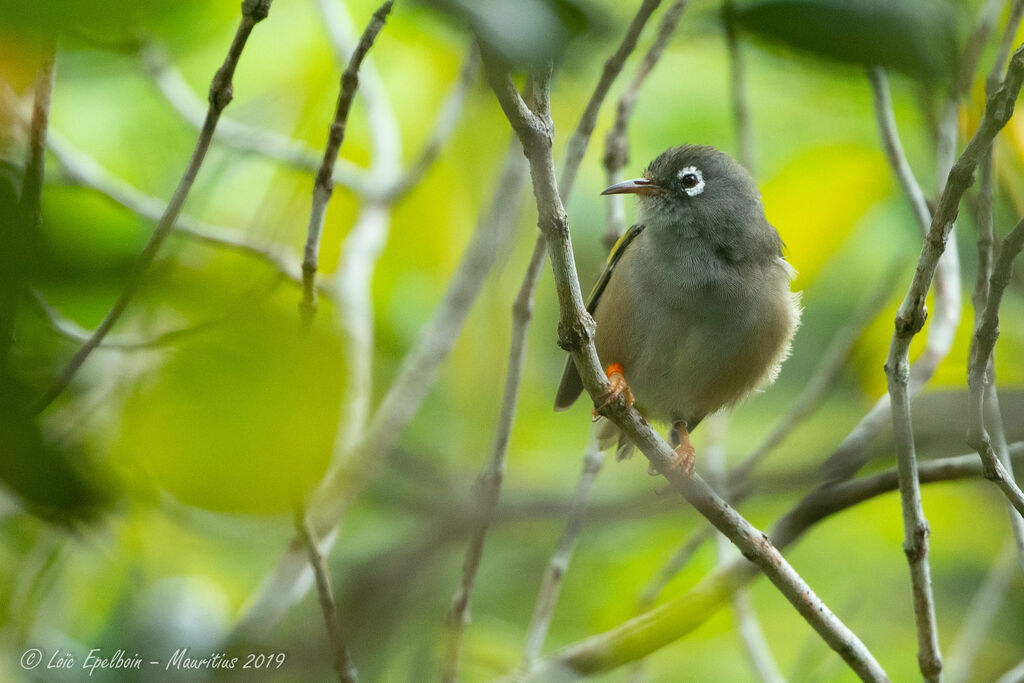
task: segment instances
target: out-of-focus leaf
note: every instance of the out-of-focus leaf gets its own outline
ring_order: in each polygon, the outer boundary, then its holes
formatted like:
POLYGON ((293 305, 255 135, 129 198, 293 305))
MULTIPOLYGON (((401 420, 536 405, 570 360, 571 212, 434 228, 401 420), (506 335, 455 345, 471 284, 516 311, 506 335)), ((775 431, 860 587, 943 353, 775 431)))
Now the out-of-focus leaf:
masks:
POLYGON ((322 330, 329 318, 317 319, 323 324, 306 334, 301 330, 293 307, 285 311, 264 303, 235 307, 219 325, 182 341, 151 380, 145 382, 127 403, 117 457, 128 470, 149 476, 154 483, 187 504, 218 511, 242 513, 278 513, 286 511, 322 477, 330 457, 338 417, 343 376, 337 340, 322 330))
POLYGON ((101 472, 87 455, 72 447, 62 447, 49 442, 27 408, 35 397, 34 393, 15 379, 0 371, 0 482, 32 513, 46 520, 64 524, 92 521, 101 515, 116 499, 116 491, 111 479, 101 472))
POLYGON ((890 68, 929 81, 949 80, 954 76, 959 53, 955 12, 944 0, 759 0, 735 7, 730 18, 751 32, 827 58, 864 65, 890 68))
MULTIPOLYGON (((0 0, 0 27, 6 27, 14 32, 23 31, 30 34, 55 36, 59 34, 82 36, 94 41, 112 46, 133 41, 140 32, 184 22, 203 24, 199 12, 208 17, 211 11, 202 9, 209 4, 194 0, 92 0, 0 0)), ((221 16, 220 10, 212 8, 217 17, 221 16)))
POLYGON ((891 193, 892 181, 880 151, 860 146, 844 145, 815 148, 796 157, 763 186, 763 196, 768 218, 779 231, 786 245, 787 257, 799 273, 795 288, 803 289, 812 283, 819 269, 844 241, 856 224, 874 204, 891 193), (807 200, 816 196, 829 196, 829 203, 807 200))
POLYGON ((570 40, 588 31, 595 22, 591 9, 578 0, 519 0, 513 3, 502 0, 422 0, 427 4, 452 16, 469 26, 483 47, 510 65, 517 66, 542 63, 562 54, 570 40))

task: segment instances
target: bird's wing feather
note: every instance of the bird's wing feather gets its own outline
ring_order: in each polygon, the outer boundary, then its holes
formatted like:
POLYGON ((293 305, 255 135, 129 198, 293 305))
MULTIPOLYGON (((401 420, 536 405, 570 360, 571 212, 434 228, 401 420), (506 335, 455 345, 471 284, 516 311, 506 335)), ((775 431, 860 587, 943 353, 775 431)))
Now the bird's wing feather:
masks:
MULTIPOLYGON (((612 248, 607 260, 606 266, 594 286, 588 298, 587 307, 588 312, 593 315, 601 297, 617 265, 629 244, 644 230, 644 224, 638 224, 633 226, 622 235, 612 248)), ((564 410, 571 406, 582 392, 583 388, 582 381, 570 356, 567 361, 556 396, 555 405, 555 410, 564 410)))

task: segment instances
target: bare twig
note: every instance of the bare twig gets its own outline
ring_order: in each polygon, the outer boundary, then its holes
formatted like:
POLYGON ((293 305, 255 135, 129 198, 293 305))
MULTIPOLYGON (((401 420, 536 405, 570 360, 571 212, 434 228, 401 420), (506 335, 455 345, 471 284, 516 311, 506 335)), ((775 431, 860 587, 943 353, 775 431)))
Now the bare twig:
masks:
POLYGON ((875 115, 888 161, 911 208, 922 234, 926 234, 931 221, 931 216, 923 190, 917 181, 907 160, 900 141, 892 104, 887 76, 883 68, 875 67, 867 71, 872 90, 875 115))
POLYGON ((982 318, 975 333, 968 376, 969 394, 968 411, 969 417, 968 444, 977 450, 982 459, 985 477, 996 483, 1019 514, 1024 515, 1024 495, 997 456, 985 425, 984 414, 984 400, 986 389, 990 382, 988 371, 998 332, 998 311, 1003 294, 1011 276, 1014 259, 1024 247, 1024 220, 1021 220, 1002 243, 991 275, 988 295, 982 318))
POLYGON ((999 610, 1006 603, 1006 595, 1011 581, 1017 574, 1018 570, 1014 561, 1015 555, 1013 544, 1008 544, 989 570, 983 582, 974 595, 958 632, 949 649, 945 673, 947 678, 954 683, 969 680, 971 669, 980 648, 984 643, 993 621, 999 610))
MULTIPOLYGON (((958 98, 963 98, 967 95, 974 80, 978 64, 983 50, 995 25, 1001 11, 1006 4, 1007 0, 987 0, 979 9, 972 31, 967 40, 959 62, 959 68, 955 88, 958 98)), ((1002 65, 1008 53, 1008 49, 1003 55, 1002 65)))
MULTIPOLYGON (((167 209, 167 204, 159 199, 144 193, 112 174, 93 158, 75 148, 57 131, 52 130, 49 142, 50 151, 61 165, 64 174, 70 182, 97 191, 119 205, 147 219, 158 221, 167 209)), ((179 214, 174 225, 175 233, 215 247, 225 248, 261 260, 283 276, 296 283, 301 283, 300 263, 285 247, 257 239, 242 231, 234 228, 206 223, 186 214, 179 214)))
MULTIPOLYGON (((759 575, 757 568, 743 559, 738 559, 701 580, 699 584, 683 596, 607 631, 567 646, 537 664, 531 681, 546 681, 545 675, 554 672, 568 672, 575 675, 590 675, 610 670, 645 656, 692 632, 726 604, 733 591, 759 575)), ((809 494, 774 524, 768 536, 777 548, 786 548, 798 541, 813 526, 835 514, 898 488, 898 474, 895 468, 877 474, 820 488, 809 494)), ((981 474, 981 466, 976 455, 960 455, 921 463, 918 473, 923 484, 976 477, 981 474)), ((1011 445, 1011 453, 1016 460, 1024 458, 1024 441, 1011 445)))
MULTIPOLYGON (((628 125, 637 101, 641 87, 658 62, 677 27, 682 15, 688 4, 688 0, 677 0, 663 14, 655 39, 644 56, 617 104, 615 121, 605 138, 605 151, 603 162, 606 173, 606 183, 610 185, 620 181, 621 170, 628 161, 628 125)), ((625 229, 625 210, 624 197, 620 195, 608 195, 606 230, 603 240, 605 246, 609 251, 625 229)))
MULTIPOLYGON (((238 150, 255 154, 313 173, 320 167, 322 154, 309 145, 267 129, 225 118, 219 123, 213 142, 226 145, 238 150)), ((143 44, 140 53, 141 63, 165 99, 182 118, 196 129, 201 129, 205 118, 205 104, 175 67, 166 53, 161 47, 151 44, 143 44)), ((344 159, 339 159, 334 169, 333 179, 335 183, 349 188, 358 194, 366 194, 369 181, 364 170, 344 159)))
MULTIPOLYGON (((504 473, 506 455, 516 408, 520 378, 525 357, 525 336, 513 334, 503 396, 491 458, 477 481, 478 520, 472 533, 463 564, 460 584, 455 593, 447 618, 447 644, 441 680, 452 683, 457 680, 463 635, 470 616, 470 603, 487 533, 493 521, 499 500, 504 473)), ((508 194, 518 200, 525 185, 525 163, 514 142, 507 156, 497 187, 498 196, 508 194)), ((532 314, 532 300, 521 291, 514 308, 517 322, 528 320, 532 314)))
MULTIPOLYGON (((360 87, 367 112, 366 122, 368 126, 373 155, 371 159, 367 185, 363 189, 362 196, 368 201, 384 202, 377 191, 378 187, 382 188, 398 177, 401 169, 401 133, 383 82, 371 57, 367 55, 360 69, 360 87)), ((353 21, 343 0, 318 0, 317 4, 335 56, 336 63, 344 70, 347 66, 357 47, 362 35, 353 21)))
POLYGON ((70 383, 74 375, 119 319, 139 289, 163 242, 173 229, 211 142, 220 114, 232 99, 232 77, 245 44, 254 26, 267 16, 272 0, 245 0, 242 4, 242 18, 223 64, 216 73, 211 83, 208 112, 188 165, 177 188, 153 234, 137 260, 126 285, 113 306, 90 337, 73 356, 54 383, 34 406, 36 411, 44 410, 70 383))
POLYGON ((5 225, 0 228, 0 247, 5 253, 1 263, 6 273, 0 289, 0 373, 4 370, 10 347, 13 342, 17 310, 24 292, 27 267, 39 242, 39 232, 41 221, 41 195, 45 171, 45 153, 50 114, 50 107, 55 75, 56 44, 52 42, 45 46, 35 85, 27 153, 16 216, 4 218, 5 225))
POLYGON ((298 538, 304 547, 316 581, 320 604, 331 649, 334 669, 341 683, 358 683, 358 674, 343 636, 331 585, 330 578, 326 562, 318 547, 318 542, 310 526, 302 506, 298 505, 295 510, 294 523, 298 538))
MULTIPOLYGON (((31 288, 28 292, 30 300, 55 333, 67 340, 80 344, 88 339, 91 332, 65 317, 46 300, 42 293, 31 288)), ((172 330, 145 339, 133 340, 122 340, 112 336, 107 337, 98 348, 100 350, 123 351, 142 351, 161 347, 183 337, 200 331, 210 325, 206 323, 172 330)))
MULTIPOLYGON (((512 150, 509 157, 517 162, 515 179, 498 187, 490 206, 480 217, 472 239, 441 301, 403 361, 395 380, 377 409, 369 425, 354 443, 347 446, 339 436, 335 450, 335 467, 318 489, 310 514, 315 529, 322 537, 335 527, 355 498, 379 468, 382 454, 392 449, 428 394, 440 366, 449 355, 487 276, 498 258, 504 251, 517 223, 517 209, 525 176, 525 163, 519 150, 512 150)), ((298 587, 304 565, 292 547, 280 561, 273 573, 263 584, 236 628, 236 632, 261 631, 273 625, 287 607, 306 591, 298 587)))
POLYGON ((568 569, 570 560, 582 528, 594 482, 604 462, 604 454, 598 444, 596 425, 592 430, 590 441, 584 454, 582 471, 574 492, 565 528, 557 549, 550 559, 544 575, 527 634, 522 663, 524 670, 529 670, 538 657, 543 646, 556 606, 564 575, 568 569))
MULTIPOLYGON (((501 478, 494 475, 499 456, 503 468, 504 450, 514 417, 525 354, 525 344, 533 309, 533 298, 539 279, 545 255, 545 240, 542 232, 538 237, 513 307, 513 320, 509 361, 491 468, 492 473, 481 490, 480 504, 484 507, 481 524, 472 538, 463 564, 462 583, 456 592, 448 618, 448 641, 443 676, 446 681, 454 681, 457 676, 462 636, 469 613, 469 604, 485 538, 500 491, 501 478), (496 445, 502 445, 500 455, 496 445)), ((567 193, 571 190, 597 120, 599 110, 612 84, 635 47, 640 33, 661 0, 645 0, 637 12, 616 52, 606 60, 600 78, 569 143, 561 178, 562 191, 567 193)))
MULTIPOLYGON (((989 283, 992 272, 994 237, 994 192, 993 187, 995 142, 980 161, 976 224, 977 234, 978 269, 972 297, 972 306, 974 310, 974 336, 972 340, 971 359, 975 351, 977 335, 984 323, 984 312, 990 293, 989 283)), ((991 429, 993 446, 1001 464, 1005 467, 1010 480, 1014 480, 1014 472, 1006 448, 1006 441, 995 383, 994 350, 993 355, 989 357, 987 371, 989 379, 982 398, 983 417, 991 429)), ((1005 62, 1024 12, 1024 0, 1015 0, 994 61, 985 83, 986 93, 991 94, 999 87, 1005 62)), ((1018 562, 1024 569, 1024 520, 1008 501, 1008 510, 1011 527, 1017 549, 1018 562)), ((970 375, 970 360, 967 368, 970 375)))
MULTIPOLYGON (((110 172, 95 159, 72 145, 57 129, 50 127, 47 138, 47 148, 60 164, 62 174, 68 183, 93 190, 133 213, 158 223, 167 208, 166 202, 146 194, 110 172)), ((285 247, 257 239, 238 229, 206 223, 183 213, 176 218, 174 233, 211 246, 228 249, 261 260, 289 280, 301 285, 301 265, 285 247)), ((0 86, 0 96, 8 105, 11 111, 26 127, 29 121, 20 110, 15 94, 8 87, 0 86)))
POLYGON ((863 644, 819 599, 764 535, 732 509, 697 476, 690 478, 672 467, 676 454, 638 412, 624 400, 605 401, 610 389, 593 344, 594 322, 585 309, 573 258, 567 218, 558 192, 551 153, 553 130, 549 108, 550 71, 538 70, 533 75, 537 95, 532 108, 523 101, 507 74, 485 58, 485 71, 506 116, 522 142, 530 166, 540 226, 546 237, 560 305, 559 345, 569 351, 585 387, 601 414, 614 422, 647 457, 655 469, 669 480, 699 512, 703 514, 767 575, 800 613, 858 674, 869 680, 887 680, 887 676, 863 644))
POLYGON ((375 40, 392 8, 394 0, 386 0, 374 13, 353 53, 343 74, 333 122, 330 126, 328 139, 314 185, 312 204, 309 220, 302 267, 303 275, 303 296, 300 308, 306 325, 310 324, 316 309, 316 291, 315 282, 318 265, 320 243, 327 207, 333 191, 333 170, 345 135, 348 117, 359 82, 359 70, 365 57, 375 40))
POLYGON ((724 27, 730 67, 730 86, 734 120, 739 151, 739 160, 752 176, 756 176, 754 139, 746 83, 746 71, 736 26, 731 18, 732 0, 726 0, 724 7, 724 27))
MULTIPOLYGON (((754 673, 765 683, 783 683, 784 679, 779 670, 754 610, 749 593, 745 587, 738 587, 731 597, 731 606, 740 640, 754 673)), ((708 474, 716 489, 724 493, 726 489, 725 441, 727 426, 727 416, 723 411, 709 416, 703 456, 708 474)), ((722 534, 716 534, 716 542, 719 567, 726 565, 736 553, 734 548, 722 534)))
MULTIPOLYGON (((963 195, 972 180, 977 165, 995 136, 1010 118, 1024 78, 1024 49, 1018 49, 1013 56, 1003 86, 989 98, 984 115, 978 129, 951 170, 935 210, 912 283, 896 315, 894 332, 886 365, 886 376, 893 408, 893 423, 900 474, 905 533, 904 547, 911 570, 915 609, 918 625, 919 665, 926 680, 940 680, 941 666, 928 562, 928 526, 921 508, 908 388, 910 378, 909 343, 925 323, 925 298, 940 257, 944 251, 963 195)), ((995 476, 1002 469, 993 452, 991 460, 999 469, 989 472, 995 476)), ((1003 484, 1013 484, 1002 476, 1003 484)))

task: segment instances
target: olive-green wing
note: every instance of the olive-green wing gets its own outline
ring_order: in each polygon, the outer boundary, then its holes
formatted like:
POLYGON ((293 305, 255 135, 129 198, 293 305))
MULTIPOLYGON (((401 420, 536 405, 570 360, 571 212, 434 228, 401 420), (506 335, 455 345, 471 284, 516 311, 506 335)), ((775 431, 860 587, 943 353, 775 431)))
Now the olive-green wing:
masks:
MULTIPOLYGON (((587 307, 588 312, 593 316, 601 296, 606 288, 615 268, 629 244, 644 230, 644 225, 639 224, 633 226, 622 235, 613 247, 609 255, 605 268, 595 284, 588 298, 587 307)), ((564 410, 570 407, 582 392, 583 385, 571 356, 567 361, 556 395, 555 404, 555 410, 564 410)))

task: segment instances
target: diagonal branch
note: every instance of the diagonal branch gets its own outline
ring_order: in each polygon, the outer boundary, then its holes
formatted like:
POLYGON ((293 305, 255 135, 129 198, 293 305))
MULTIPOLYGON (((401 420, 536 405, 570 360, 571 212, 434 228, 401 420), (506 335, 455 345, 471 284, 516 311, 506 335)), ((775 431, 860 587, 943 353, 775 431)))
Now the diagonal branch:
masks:
POLYGON ((582 529, 594 483, 606 457, 598 444, 597 426, 594 426, 584 455, 582 471, 577 483, 564 531, 556 550, 549 560, 542 579, 542 583, 527 632, 522 662, 523 670, 529 670, 538 658, 546 638, 559 596, 563 578, 569 567, 569 562, 582 529))
POLYGON ((392 8, 394 0, 387 0, 374 13, 352 55, 342 76, 334 119, 330 126, 328 139, 314 185, 312 204, 308 225, 302 269, 303 273, 303 297, 300 306, 305 324, 310 325, 317 306, 315 281, 318 264, 320 244, 327 207, 333 192, 333 174, 339 151, 344 139, 349 114, 359 82, 359 70, 365 57, 375 40, 392 8))
POLYGON ((998 335, 999 307, 1012 273, 1013 262, 1024 246, 1024 220, 1021 220, 1000 245, 999 253, 992 271, 988 296, 980 324, 975 333, 968 376, 969 394, 968 408, 969 424, 967 440, 969 445, 977 450, 981 457, 985 477, 998 486, 1019 514, 1024 515, 1024 495, 999 459, 994 449, 984 421, 984 402, 985 392, 990 382, 989 372, 991 358, 998 335))
MULTIPOLYGON (((633 77, 618 101, 614 123, 606 135, 603 163, 606 171, 606 184, 611 185, 621 181, 621 170, 628 161, 628 125, 638 99, 640 88, 657 64, 676 29, 689 0, 677 0, 663 15, 655 38, 636 70, 633 77)), ((625 229, 625 210, 624 195, 613 195, 607 197, 607 211, 606 230, 603 241, 609 252, 625 229)))
MULTIPOLYGON (((481 484, 479 502, 482 508, 481 521, 470 541, 463 564, 462 581, 454 596, 447 620, 448 630, 443 676, 445 681, 454 681, 457 675, 463 632, 469 617, 470 601, 485 539, 498 501, 507 442, 513 424, 523 366, 525 362, 525 345, 533 308, 533 300, 545 254, 544 234, 539 234, 525 274, 513 306, 511 342, 501 409, 492 460, 481 484)), ((617 49, 605 62, 602 73, 569 143, 561 178, 563 192, 570 192, 594 129, 601 106, 611 86, 635 47, 640 34, 660 0, 644 0, 617 49)), ((514 87, 510 94, 518 104, 522 101, 514 87)), ((511 154, 520 155, 514 142, 511 154)), ((526 115, 533 115, 523 102, 526 115)))
MULTIPOLYGON (((538 664, 530 681, 546 681, 545 675, 555 672, 589 675, 605 672, 641 658, 692 632, 727 604, 734 591, 759 575, 757 568, 741 557, 704 578, 686 594, 605 632, 566 646, 538 664)), ((807 495, 773 525, 768 538, 777 548, 784 549, 794 544, 819 522, 878 496, 898 490, 898 474, 895 468, 877 474, 820 488, 807 495)), ((962 455, 922 463, 918 471, 923 484, 958 480, 980 476, 982 467, 975 455, 962 455)), ((1011 445, 1011 453, 1017 461, 1024 457, 1024 441, 1011 445)))
POLYGON ((951 169, 933 216, 911 285, 896 315, 894 333, 885 367, 893 411, 893 424, 900 475, 905 537, 904 548, 911 571, 915 611, 918 627, 919 665, 926 680, 941 680, 941 664, 928 560, 928 526, 921 508, 908 388, 910 378, 909 351, 910 342, 923 326, 926 318, 925 299, 939 260, 945 250, 963 194, 972 182, 975 169, 996 135, 1009 119, 1024 79, 1024 48, 1019 48, 1011 59, 1003 85, 989 97, 983 117, 977 130, 951 169))
POLYGON ((212 79, 209 94, 209 106, 203 126, 189 162, 176 190, 152 235, 136 262, 125 287, 112 307, 96 329, 70 360, 56 380, 34 406, 36 412, 42 411, 69 385, 74 375, 119 319, 139 289, 162 244, 173 229, 205 157, 221 114, 232 98, 232 77, 244 47, 255 25, 267 16, 272 0, 244 0, 241 6, 242 17, 225 60, 212 79))
MULTIPOLYGON (((225 118, 220 122, 213 142, 229 146, 240 151, 259 155, 314 174, 320 166, 321 154, 311 146, 268 129, 225 118)), ((205 118, 205 106, 203 101, 193 90, 179 70, 174 66, 166 52, 160 46, 144 43, 139 53, 141 64, 164 98, 185 121, 196 129, 201 129, 205 118)), ((350 188, 359 195, 367 191, 368 181, 364 170, 346 160, 340 159, 336 164, 333 177, 335 183, 350 188)))
POLYGON ((358 683, 358 675, 343 635, 331 586, 327 564, 318 546, 318 542, 310 526, 303 507, 299 505, 295 509, 294 524, 298 539, 305 549, 316 580, 321 609, 324 619, 332 654, 333 665, 340 683, 358 683))
POLYGON ((567 218, 556 183, 552 155, 553 129, 549 113, 550 70, 539 70, 533 74, 537 98, 530 116, 523 116, 521 101, 508 76, 485 57, 485 71, 502 108, 521 141, 530 165, 540 227, 546 238, 560 305, 559 345, 569 351, 587 392, 601 407, 598 412, 614 422, 647 457, 655 469, 669 480, 697 510, 703 514, 764 572, 801 614, 859 675, 868 680, 888 680, 884 671, 859 639, 828 609, 765 536, 725 503, 699 476, 688 477, 673 467, 674 451, 635 409, 622 400, 604 401, 609 392, 608 380, 602 371, 593 341, 594 322, 585 309, 573 257, 567 218))

